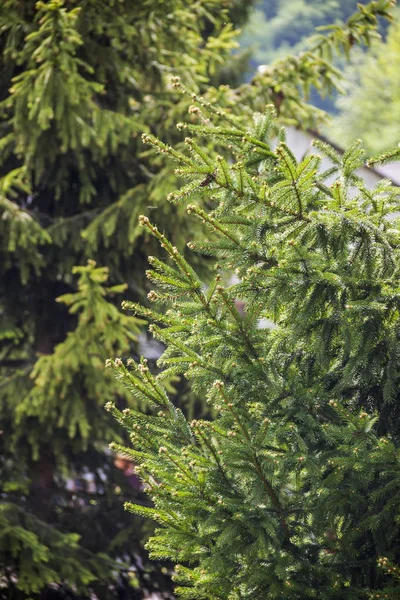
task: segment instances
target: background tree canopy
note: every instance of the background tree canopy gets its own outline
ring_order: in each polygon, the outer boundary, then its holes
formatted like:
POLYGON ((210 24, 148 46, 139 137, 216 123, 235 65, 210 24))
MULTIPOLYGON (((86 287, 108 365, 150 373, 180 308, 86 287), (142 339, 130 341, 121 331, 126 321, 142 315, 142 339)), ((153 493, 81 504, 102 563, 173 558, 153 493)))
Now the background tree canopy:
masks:
POLYGON ((54 0, 48 2, 5 0, 0 7, 0 416, 2 427, 0 442, 1 503, 0 508, 0 594, 8 598, 54 598, 96 594, 100 598, 141 597, 147 589, 170 588, 160 569, 149 574, 142 543, 147 527, 123 513, 122 498, 135 495, 145 500, 135 479, 120 459, 117 468, 107 446, 118 430, 103 408, 106 399, 131 402, 123 389, 103 369, 107 355, 136 353, 139 322, 120 313, 121 293, 133 298, 145 298, 144 269, 147 250, 155 246, 136 224, 141 211, 155 212, 174 240, 184 239, 184 211, 165 202, 176 176, 161 160, 145 150, 138 134, 150 130, 172 142, 178 139, 173 123, 186 113, 191 101, 178 95, 171 84, 171 74, 179 74, 195 92, 206 88, 225 64, 235 43, 233 19, 243 21, 251 3, 175 0, 134 2, 54 0))
MULTIPOLYGON (((303 40, 313 34, 316 27, 345 21, 357 8, 357 0, 261 0, 256 5, 240 39, 241 46, 253 46, 253 64, 257 65, 269 63, 279 57, 295 49, 301 49, 303 40)), ((364 0, 361 4, 367 4, 364 0)))
MULTIPOLYGON (((279 58, 284 57, 289 53, 300 52, 307 49, 308 38, 314 34, 315 28, 345 22, 356 9, 358 4, 363 5, 367 4, 366 0, 359 2, 355 0, 270 0, 265 0, 257 3, 253 11, 240 39, 241 48, 252 48, 252 58, 250 64, 254 70, 261 65, 267 65, 279 58)), ((334 101, 337 95, 335 91, 331 97, 323 97, 314 90, 310 90, 310 97, 312 103, 330 113, 337 113, 337 108, 334 101)), ((385 36, 389 24, 383 19, 378 30, 385 36)), ((342 71, 344 67, 343 57, 337 55, 334 62, 342 71)), ((349 73, 346 78, 349 82, 352 77, 349 73)))
POLYGON ((389 147, 397 145, 400 141, 400 75, 398 67, 400 59, 400 25, 398 17, 389 28, 386 41, 376 41, 370 52, 366 53, 359 52, 355 53, 352 64, 346 68, 344 82, 346 96, 338 96, 337 103, 339 114, 333 121, 328 130, 329 135, 340 144, 347 144, 355 138, 362 138, 368 153, 383 151, 389 147))

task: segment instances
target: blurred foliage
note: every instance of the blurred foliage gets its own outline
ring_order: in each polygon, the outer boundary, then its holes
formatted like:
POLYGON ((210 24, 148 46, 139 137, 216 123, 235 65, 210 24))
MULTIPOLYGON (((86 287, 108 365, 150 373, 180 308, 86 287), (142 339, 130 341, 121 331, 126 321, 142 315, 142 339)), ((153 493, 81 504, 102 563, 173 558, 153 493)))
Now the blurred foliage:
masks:
POLYGON ((121 498, 135 496, 146 502, 130 465, 120 464, 106 447, 118 431, 103 406, 108 399, 121 403, 127 400, 126 392, 104 369, 104 360, 111 355, 136 354, 140 322, 119 312, 122 290, 127 298, 145 298, 144 270, 147 250, 157 246, 137 227, 137 215, 145 210, 156 214, 174 240, 184 240, 184 209, 170 207, 165 195, 175 184, 175 175, 159 158, 144 150, 139 133, 150 130, 175 143, 179 135, 173 124, 186 114, 191 101, 179 95, 171 84, 171 75, 179 74, 194 91, 204 91, 212 81, 218 86, 220 70, 236 44, 235 23, 244 23, 252 3, 233 0, 177 0, 121 2, 117 0, 4 0, 0 5, 0 418, 1 422, 0 449, 1 514, 0 523, 0 596, 10 598, 142 598, 145 592, 162 588, 167 596, 171 585, 159 566, 150 568, 143 546, 149 527, 123 513, 121 498))
POLYGON ((329 135, 339 143, 344 145, 357 138, 361 138, 369 154, 382 151, 389 147, 400 143, 400 79, 400 24, 398 19, 389 27, 387 41, 376 41, 369 53, 357 52, 345 72, 345 85, 346 95, 338 98, 337 104, 339 115, 328 129, 329 135))
MULTIPOLYGON (((339 24, 345 22, 357 8, 358 4, 365 5, 368 1, 346 0, 260 0, 255 6, 239 40, 241 47, 251 49, 252 55, 251 63, 253 70, 262 65, 267 65, 294 52, 300 52, 307 49, 307 40, 314 32, 317 27, 321 27, 335 23, 339 24)), ((311 90, 311 100, 313 104, 329 112, 335 112, 334 102, 328 98, 321 97, 316 91, 311 90)), ((341 68, 344 61, 338 55, 335 59, 335 65, 341 68)), ((386 32, 387 24, 383 20, 379 25, 382 33, 386 32)), ((333 98, 337 95, 334 91, 333 98)))
MULTIPOLYGON (((315 28, 324 25, 346 21, 357 8, 358 0, 260 0, 256 5, 253 11, 240 39, 241 47, 253 46, 254 50, 253 61, 255 65, 268 64, 277 58, 295 50, 300 50, 305 40, 314 33, 315 28)), ((364 0, 361 4, 367 4, 364 0)))

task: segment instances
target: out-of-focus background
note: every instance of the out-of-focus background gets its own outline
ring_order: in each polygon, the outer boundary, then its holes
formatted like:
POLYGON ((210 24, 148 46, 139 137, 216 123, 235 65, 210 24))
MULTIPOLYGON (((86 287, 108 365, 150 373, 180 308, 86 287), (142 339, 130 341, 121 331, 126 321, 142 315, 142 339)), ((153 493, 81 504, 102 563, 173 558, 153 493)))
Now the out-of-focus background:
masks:
MULTIPOLYGON (((400 106, 399 80, 400 74, 398 67, 400 48, 400 26, 396 20, 392 25, 382 21, 380 25, 381 38, 375 41, 371 50, 367 51, 355 47, 349 64, 341 57, 337 56, 334 62, 343 75, 342 85, 344 94, 335 94, 330 97, 321 98, 315 90, 311 90, 310 97, 311 102, 327 111, 333 117, 323 131, 329 139, 344 147, 357 138, 362 138, 368 152, 374 154, 399 143, 399 130, 392 123, 398 121, 400 106)), ((265 0, 256 3, 247 23, 239 40, 242 48, 251 48, 251 57, 249 63, 251 70, 258 69, 294 51, 301 52, 307 48, 308 40, 317 28, 345 21, 355 10, 358 3, 351 0, 295 0, 275 1, 265 0)))

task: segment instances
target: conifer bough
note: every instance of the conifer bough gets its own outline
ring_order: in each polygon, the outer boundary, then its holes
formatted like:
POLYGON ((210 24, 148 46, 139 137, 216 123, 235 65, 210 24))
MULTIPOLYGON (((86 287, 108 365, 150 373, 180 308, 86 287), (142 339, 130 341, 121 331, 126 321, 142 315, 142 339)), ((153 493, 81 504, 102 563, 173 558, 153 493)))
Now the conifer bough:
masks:
MULTIPOLYGON (((157 287, 148 297, 165 310, 151 310, 126 302, 124 307, 153 322, 149 330, 167 347, 158 364, 163 370, 154 376, 145 362, 113 360, 108 363, 126 389, 153 408, 150 414, 107 407, 129 431, 133 448, 113 447, 133 459, 155 507, 126 504, 128 511, 156 520, 158 527, 148 544, 152 557, 174 560, 177 594, 184 598, 215 600, 333 599, 400 598, 400 527, 397 513, 400 501, 399 428, 399 296, 400 236, 398 215, 399 189, 384 180, 369 190, 356 172, 364 163, 364 151, 357 141, 341 157, 329 145, 315 141, 317 152, 298 162, 286 143, 283 129, 273 150, 274 108, 269 105, 264 113, 255 113, 252 128, 218 109, 218 124, 200 117, 200 125, 186 124, 188 153, 181 153, 152 138, 146 140, 176 160, 179 172, 189 183, 173 195, 176 202, 195 200, 186 210, 210 227, 210 240, 188 245, 190 249, 215 258, 215 277, 206 286, 181 254, 146 216, 140 218, 141 225, 157 238, 167 255, 166 262, 152 257, 148 277, 157 287), (189 422, 165 392, 165 381, 184 374, 196 392, 207 398, 213 418, 189 422), (209 137, 217 138, 223 153, 204 152, 209 137), (321 173, 321 154, 329 159, 333 167, 321 173), (231 285, 226 275, 235 272, 240 282, 231 285), (207 210, 198 205, 207 193, 207 210)), ((381 157, 386 162, 398 154, 397 148, 381 157)))

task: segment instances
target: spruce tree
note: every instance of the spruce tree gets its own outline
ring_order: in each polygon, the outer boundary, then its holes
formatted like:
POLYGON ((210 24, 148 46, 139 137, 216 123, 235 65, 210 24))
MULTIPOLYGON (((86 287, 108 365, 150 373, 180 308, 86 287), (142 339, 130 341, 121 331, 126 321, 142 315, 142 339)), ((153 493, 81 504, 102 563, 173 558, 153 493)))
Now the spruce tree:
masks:
MULTIPOLYGON (((148 294, 150 300, 168 308, 164 314, 126 302, 125 307, 152 321, 151 333, 168 347, 158 362, 163 372, 153 376, 145 360, 125 364, 119 359, 109 362, 118 378, 135 397, 153 407, 152 415, 107 406, 131 434, 133 449, 112 445, 141 465, 139 471, 155 507, 151 509, 128 502, 127 509, 140 516, 152 516, 159 526, 149 544, 152 556, 176 561, 177 593, 186 598, 220 599, 311 598, 329 599, 398 598, 400 593, 398 571, 400 532, 398 522, 399 490, 399 301, 398 297, 399 247, 399 217, 394 217, 400 192, 385 180, 369 191, 355 171, 364 164, 364 152, 357 142, 341 157, 328 145, 316 143, 319 151, 334 163, 329 172, 319 173, 320 156, 312 154, 298 163, 285 143, 284 130, 273 152, 269 134, 274 110, 270 106, 264 114, 254 114, 254 128, 243 128, 230 117, 226 127, 200 126, 187 141, 192 154, 174 155, 181 172, 203 187, 205 175, 215 204, 211 212, 189 203, 186 210, 208 224, 214 235, 207 241, 188 244, 194 250, 216 258, 216 276, 207 287, 183 256, 146 216, 140 223, 159 240, 174 266, 150 256, 149 278, 158 286, 148 294), (215 418, 188 421, 167 395, 162 380, 182 373, 198 393, 205 395, 215 418), (231 160, 203 153, 199 136, 217 136, 232 148, 231 160), (227 273, 237 274, 240 283, 223 282, 227 273), (326 179, 334 173, 335 180, 327 186, 326 179)), ((177 200, 187 197, 189 190, 174 194, 177 200)), ((400 157, 398 148, 383 160, 400 157)))
POLYGON ((149 527, 123 513, 121 499, 136 492, 139 501, 148 502, 125 468, 106 448, 118 431, 112 418, 103 411, 104 400, 131 402, 122 388, 103 368, 107 355, 134 353, 141 322, 120 312, 121 291, 130 298, 145 298, 146 288, 142 274, 146 248, 153 246, 149 235, 143 235, 136 221, 139 213, 151 207, 174 240, 183 239, 185 212, 165 202, 166 190, 174 186, 174 174, 157 157, 146 152, 139 135, 150 130, 173 143, 180 138, 170 124, 187 112, 190 101, 177 94, 170 82, 171 74, 179 74, 196 92, 218 78, 218 72, 236 43, 233 22, 243 21, 251 3, 209 0, 133 1, 5 0, 0 7, 0 414, 2 433, 0 439, 0 596, 10 598, 87 597, 96 593, 98 598, 142 597, 146 589, 169 588, 160 571, 150 573, 140 542, 149 527))
MULTIPOLYGON (((131 435, 132 447, 112 446, 140 465, 139 472, 154 506, 149 508, 128 502, 127 509, 143 517, 152 517, 159 526, 148 544, 152 557, 174 560, 178 595, 184 598, 215 600, 337 599, 398 598, 400 594, 399 461, 399 244, 398 189, 385 180, 368 190, 357 171, 366 162, 361 142, 354 142, 341 157, 330 145, 315 141, 316 152, 298 162, 286 143, 283 128, 274 144, 277 112, 273 106, 254 114, 252 126, 196 97, 200 123, 180 123, 188 150, 184 153, 146 134, 145 141, 177 161, 177 174, 190 182, 172 194, 174 201, 186 205, 187 212, 210 228, 209 240, 187 242, 190 250, 214 260, 216 275, 206 283, 162 230, 143 215, 139 221, 167 253, 165 261, 151 255, 148 276, 155 287, 147 297, 160 308, 152 309, 127 301, 123 307, 152 322, 150 332, 167 347, 159 361, 160 373, 153 373, 146 360, 108 360, 117 378, 136 399, 152 407, 152 413, 106 406, 131 435), (211 418, 188 420, 167 394, 164 381, 182 374, 209 403, 211 418), (210 139, 218 139, 219 151, 208 152, 210 139), (321 156, 330 160, 331 168, 321 172, 321 156)), ((370 166, 400 159, 400 150, 396 148, 369 161, 370 166)))

